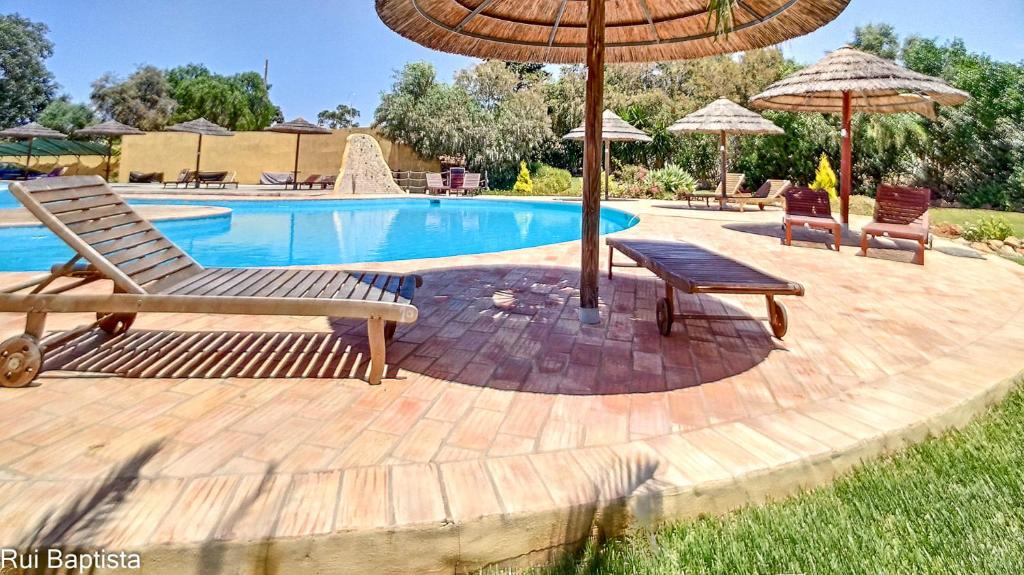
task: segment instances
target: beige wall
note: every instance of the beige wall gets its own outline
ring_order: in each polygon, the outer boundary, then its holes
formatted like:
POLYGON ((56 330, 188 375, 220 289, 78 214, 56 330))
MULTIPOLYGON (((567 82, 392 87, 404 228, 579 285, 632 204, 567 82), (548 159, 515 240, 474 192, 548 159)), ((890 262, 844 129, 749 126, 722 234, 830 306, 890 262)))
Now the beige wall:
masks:
MULTIPOLYGON (((245 184, 257 184, 262 172, 292 172, 294 164, 296 135, 265 132, 237 132, 233 137, 204 137, 201 168, 205 171, 224 171, 235 172, 239 182, 245 184)), ((366 133, 374 136, 380 144, 388 164, 395 170, 435 171, 439 169, 438 162, 421 159, 410 147, 394 144, 369 129, 336 130, 332 135, 303 136, 299 169, 303 179, 312 174, 335 175, 339 173, 347 137, 353 133, 366 133)), ((168 179, 175 178, 181 169, 194 168, 198 135, 164 132, 155 132, 139 136, 128 136, 123 139, 121 160, 120 181, 127 182, 130 171, 145 172, 163 172, 168 179)))
MULTIPOLYGON (((65 156, 59 158, 49 157, 37 157, 33 156, 29 168, 46 173, 58 166, 68 167, 67 175, 104 175, 106 168, 106 156, 85 156, 81 157, 65 156)), ((12 157, 0 157, 0 162, 8 162, 23 165, 25 161, 25 156, 14 156, 12 157)), ((112 174, 116 174, 118 167, 118 159, 115 155, 111 169, 112 174)))

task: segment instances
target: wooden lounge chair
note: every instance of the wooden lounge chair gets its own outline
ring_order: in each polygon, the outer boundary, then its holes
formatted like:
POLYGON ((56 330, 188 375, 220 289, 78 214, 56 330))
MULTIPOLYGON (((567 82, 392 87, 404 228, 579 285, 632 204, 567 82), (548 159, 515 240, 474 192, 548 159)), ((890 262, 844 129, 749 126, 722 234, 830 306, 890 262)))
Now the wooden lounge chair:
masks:
POLYGON ((331 175, 333 176, 323 176, 318 184, 321 186, 321 189, 333 189, 335 185, 337 180, 337 176, 331 175))
POLYGON ((750 205, 757 205, 762 212, 768 205, 783 205, 785 201, 784 193, 793 186, 789 180, 768 180, 754 193, 749 195, 741 194, 734 195, 729 197, 728 201, 739 205, 741 213, 745 211, 745 206, 750 205))
POLYGON ((817 229, 831 232, 837 253, 839 252, 842 241, 842 225, 832 217, 830 200, 827 192, 812 190, 808 188, 792 188, 785 193, 785 215, 783 219, 783 223, 785 230, 785 245, 792 246, 792 226, 801 226, 810 229, 817 229))
MULTIPOLYGON (((721 205, 722 201, 722 183, 721 181, 714 192, 706 191, 682 192, 677 195, 677 199, 681 200, 685 199, 690 207, 692 207, 692 200, 704 200, 707 207, 709 207, 712 200, 718 200, 721 205)), ((739 194, 745 179, 745 174, 727 173, 724 184, 727 191, 727 196, 734 196, 739 194)))
POLYGON ((195 171, 186 169, 180 171, 176 180, 172 181, 167 181, 161 182, 164 188, 172 187, 177 188, 182 185, 186 187, 195 181, 195 171))
POLYGON ((207 188, 215 188, 225 189, 230 186, 237 188, 239 184, 236 179, 236 172, 199 172, 199 183, 207 188))
POLYGON ((438 173, 426 173, 427 187, 427 195, 435 194, 435 193, 439 194, 443 193, 450 194, 451 188, 444 183, 442 174, 438 173))
POLYGON ((0 312, 22 312, 28 315, 24 334, 0 343, 0 386, 13 387, 28 385, 40 371, 44 351, 40 345, 47 313, 97 312, 97 326, 113 336, 127 332, 139 312, 221 314, 265 316, 341 317, 367 319, 370 350, 370 384, 380 384, 384 372, 386 343, 398 324, 415 322, 419 311, 411 304, 415 290, 422 281, 417 275, 282 268, 204 268, 126 204, 99 176, 50 179, 10 186, 13 195, 76 253, 69 262, 54 267, 50 274, 0 291, 0 312), (72 293, 75 288, 100 280, 111 280, 115 286, 113 295, 72 293), (54 281, 72 277, 71 284, 54 281))
POLYGON ((645 267, 665 282, 665 296, 657 302, 656 315, 659 331, 664 336, 670 336, 673 322, 677 319, 735 320, 742 321, 752 319, 748 316, 710 315, 684 315, 675 313, 675 290, 690 294, 741 294, 762 295, 766 297, 769 324, 774 335, 781 340, 788 331, 788 315, 785 306, 775 300, 775 296, 786 295, 803 296, 804 286, 771 275, 738 261, 696 245, 684 242, 608 238, 606 242, 609 248, 609 279, 614 267, 645 267), (616 249, 634 261, 636 265, 614 263, 613 258, 616 249))
POLYGON ((859 255, 867 256, 869 238, 879 236, 916 241, 918 245, 913 262, 923 266, 925 248, 931 244, 930 224, 928 212, 931 199, 930 189, 901 187, 886 185, 881 185, 877 190, 873 222, 863 227, 861 231, 861 249, 859 255))
POLYGON ((457 189, 453 188, 452 191, 462 195, 474 195, 479 193, 481 185, 481 174, 477 173, 465 173, 462 186, 457 189))
POLYGON ((314 185, 319 185, 322 177, 320 174, 312 174, 304 180, 299 182, 298 185, 299 188, 306 187, 312 191, 314 185))

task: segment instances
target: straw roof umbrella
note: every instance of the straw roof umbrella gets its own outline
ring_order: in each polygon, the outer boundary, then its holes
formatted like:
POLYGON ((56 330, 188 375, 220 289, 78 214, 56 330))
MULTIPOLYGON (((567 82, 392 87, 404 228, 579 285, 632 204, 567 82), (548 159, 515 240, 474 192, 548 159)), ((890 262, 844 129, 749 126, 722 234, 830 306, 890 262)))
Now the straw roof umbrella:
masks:
POLYGON ((687 59, 763 47, 814 31, 839 16, 850 0, 765 0, 757 2, 719 3, 728 13, 725 19, 731 29, 727 35, 717 35, 709 25, 707 0, 573 0, 536 0, 529 2, 481 0, 471 8, 458 0, 376 0, 377 13, 385 24, 401 35, 430 48, 476 57, 520 61, 563 63, 586 63, 588 70, 585 120, 584 175, 580 320, 585 323, 598 323, 598 287, 600 208, 600 156, 605 62, 643 62, 687 59))
POLYGON ((37 123, 33 122, 22 126, 0 131, 0 137, 18 140, 27 140, 28 144, 25 168, 25 177, 28 177, 29 164, 32 156, 32 150, 33 142, 36 138, 55 139, 67 139, 66 135, 60 132, 45 127, 37 123))
POLYGON ((266 131, 291 134, 296 134, 295 159, 293 177, 293 189, 297 190, 299 183, 298 177, 299 171, 300 148, 302 135, 307 134, 324 135, 333 133, 333 131, 311 123, 300 117, 289 122, 278 123, 266 129, 266 131))
POLYGON ((225 137, 234 136, 233 132, 223 127, 208 121, 204 118, 198 119, 173 125, 167 128, 167 131, 193 133, 199 135, 196 159, 196 169, 195 187, 197 190, 200 186, 199 174, 202 148, 203 136, 225 137))
POLYGON ((882 113, 915 112, 934 118, 936 104, 958 105, 970 99, 968 94, 950 86, 943 80, 908 70, 889 60, 845 46, 827 55, 817 63, 801 70, 774 84, 751 100, 754 107, 806 112, 842 113, 842 156, 841 160, 842 218, 844 223, 849 223, 849 197, 852 190, 852 111, 882 113))
POLYGON ((138 129, 116 121, 112 120, 88 127, 76 131, 75 135, 84 137, 95 138, 104 138, 107 142, 107 158, 105 176, 105 180, 109 181, 112 161, 112 147, 114 139, 128 135, 142 135, 145 133, 138 129))
POLYGON ((720 98, 707 106, 681 119, 667 129, 673 133, 695 133, 716 134, 720 136, 722 192, 721 209, 724 209, 727 193, 725 186, 728 162, 728 135, 783 135, 784 130, 755 112, 748 110, 726 98, 720 98))
MULTIPOLYGON (((653 140, 649 135, 633 126, 610 110, 605 110, 602 119, 602 136, 605 146, 605 200, 609 199, 610 190, 609 181, 611 169, 611 142, 643 142, 648 143, 653 140)), ((585 124, 574 129, 564 136, 563 140, 585 140, 586 128, 585 124)))

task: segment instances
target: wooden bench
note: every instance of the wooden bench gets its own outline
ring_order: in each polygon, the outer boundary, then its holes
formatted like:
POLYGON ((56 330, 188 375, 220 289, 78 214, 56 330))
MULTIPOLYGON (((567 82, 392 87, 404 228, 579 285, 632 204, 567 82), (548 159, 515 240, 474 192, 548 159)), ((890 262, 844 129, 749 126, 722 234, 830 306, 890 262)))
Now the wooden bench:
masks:
POLYGON ((690 243, 682 242, 608 238, 606 242, 609 248, 609 278, 612 278, 613 267, 642 267, 649 270, 665 282, 665 296, 657 302, 657 322, 660 333, 664 336, 670 335, 675 319, 734 320, 750 320, 750 316, 675 314, 675 290, 690 294, 730 294, 762 295, 766 298, 769 324, 774 335, 781 340, 788 331, 788 316, 786 308, 774 298, 781 295, 803 296, 803 285, 773 276, 736 260, 690 243), (616 249, 637 264, 616 264, 613 257, 616 249))

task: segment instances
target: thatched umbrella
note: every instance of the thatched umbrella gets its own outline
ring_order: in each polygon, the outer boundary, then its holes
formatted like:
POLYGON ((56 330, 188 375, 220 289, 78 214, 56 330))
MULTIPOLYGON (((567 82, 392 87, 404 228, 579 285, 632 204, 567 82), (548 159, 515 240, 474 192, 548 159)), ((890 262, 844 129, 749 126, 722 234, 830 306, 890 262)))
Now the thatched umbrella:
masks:
POLYGON ((143 135, 145 132, 117 121, 112 120, 88 127, 76 131, 75 135, 84 137, 95 138, 104 138, 107 143, 107 158, 105 176, 105 180, 109 181, 112 161, 112 152, 113 140, 127 135, 143 135))
POLYGON ((728 135, 783 135, 784 130, 755 112, 748 110, 726 98, 720 98, 707 106, 681 119, 667 129, 673 133, 696 133, 715 134, 720 136, 722 197, 721 202, 721 210, 725 207, 727 191, 725 186, 728 162, 728 135))
POLYGON ((801 70, 774 84, 751 100, 754 107, 806 112, 842 113, 842 156, 841 160, 842 218, 844 223, 849 223, 849 197, 852 190, 852 111, 882 113, 915 112, 934 118, 936 104, 959 105, 969 99, 969 94, 950 86, 943 80, 908 70, 889 60, 845 46, 827 55, 817 63, 801 70))
MULTIPOLYGON (((602 119, 602 137, 605 147, 605 200, 609 199, 610 191, 609 180, 611 169, 611 142, 643 142, 648 143, 653 140, 649 135, 633 126, 610 110, 605 110, 602 119)), ((564 140, 585 140, 586 132, 586 126, 582 125, 563 136, 564 140)))
POLYGON ((0 137, 18 140, 28 140, 27 153, 25 169, 25 176, 26 180, 28 176, 29 165, 32 155, 32 150, 33 142, 36 138, 55 139, 66 139, 66 135, 58 131, 47 128, 37 123, 33 122, 22 126, 0 131, 0 137))
POLYGON ((223 127, 208 121, 204 118, 198 119, 173 125, 167 128, 167 131, 193 133, 199 135, 196 159, 196 168, 195 187, 197 190, 200 186, 199 174, 202 148, 203 136, 226 137, 233 136, 233 132, 223 127))
POLYGON ((401 35, 430 48, 476 57, 529 62, 586 63, 588 69, 585 120, 584 175, 580 319, 585 323, 599 323, 598 294, 600 214, 600 157, 605 62, 646 62, 695 58, 768 46, 813 31, 839 16, 850 0, 760 0, 756 2, 715 2, 718 26, 712 28, 708 0, 535 0, 528 2, 482 0, 470 5, 458 0, 376 0, 377 13, 385 24, 401 35), (730 29, 728 34, 716 34, 723 26, 730 29))
POLYGON ((333 133, 333 131, 311 123, 300 117, 289 122, 278 123, 266 129, 268 131, 292 134, 296 134, 295 160, 293 176, 293 189, 297 190, 299 185, 299 180, 298 178, 299 170, 300 148, 302 135, 307 134, 324 135, 333 133))

